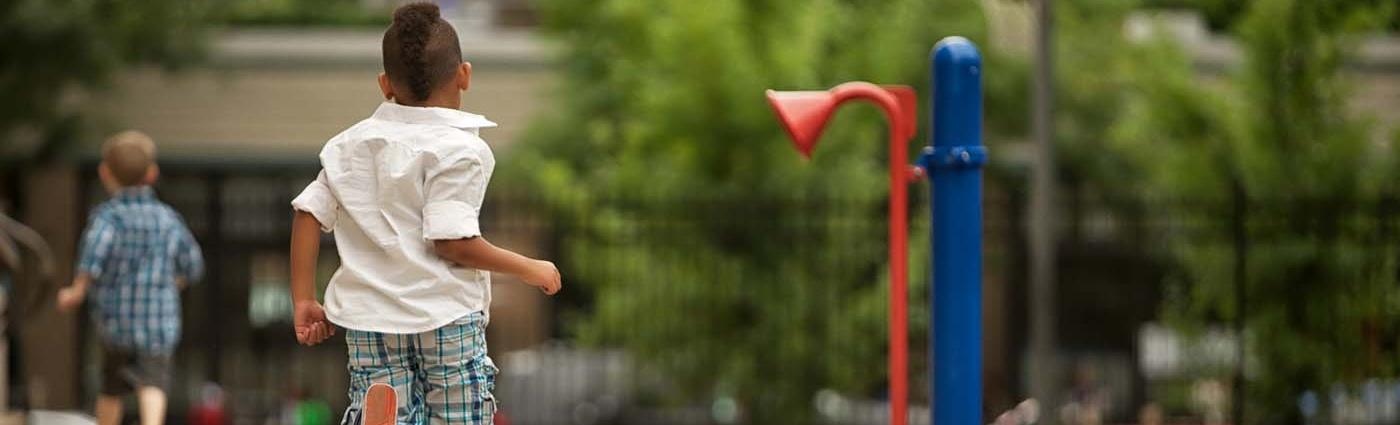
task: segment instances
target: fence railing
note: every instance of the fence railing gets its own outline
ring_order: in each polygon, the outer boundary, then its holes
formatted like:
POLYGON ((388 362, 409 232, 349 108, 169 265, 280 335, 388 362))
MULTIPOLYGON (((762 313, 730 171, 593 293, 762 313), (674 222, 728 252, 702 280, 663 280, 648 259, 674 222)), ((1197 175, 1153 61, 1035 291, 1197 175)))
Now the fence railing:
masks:
MULTIPOLYGON (((883 302, 874 302, 884 281, 884 200, 866 197, 714 198, 620 195, 605 199, 543 199, 496 187, 483 218, 487 236, 556 260, 565 274, 566 290, 537 313, 548 322, 540 342, 507 352, 492 351, 503 367, 498 396, 514 423, 740 423, 760 421, 766 411, 800 411, 813 423, 881 423, 883 302)), ((1157 319, 1168 280, 1188 276, 1181 254, 1195 245, 1261 262, 1271 246, 1309 242, 1368 246, 1382 256, 1400 249, 1400 198, 1357 200, 1177 200, 1144 198, 1087 201, 1073 198, 1062 207, 1058 335, 1067 358, 1114 359, 1114 378, 1103 384, 1117 401, 1107 417, 1126 419, 1154 393, 1135 365, 1136 336, 1142 324, 1157 319)), ((344 405, 344 351, 337 341, 310 349, 296 346, 279 317, 279 287, 284 288, 289 202, 315 170, 288 170, 252 175, 171 168, 163 178, 159 194, 186 216, 210 259, 209 281, 186 294, 185 338, 180 353, 175 412, 209 380, 229 390, 232 410, 249 421, 273 417, 292 395, 326 401, 334 412, 344 405)), ((992 191, 986 203, 986 413, 1013 407, 1024 387, 1026 245, 1023 222, 1030 213, 1019 201, 992 191)), ((927 309, 924 261, 913 261, 911 312, 912 405, 927 405, 927 309)), ((915 224, 911 235, 912 255, 923 256, 928 227, 915 224)), ((95 185, 87 191, 88 206, 104 198, 95 185)), ((327 248, 323 275, 334 269, 334 250, 327 248)), ((926 200, 915 200, 913 208, 926 208, 926 200)), ((88 391, 96 389, 90 369, 88 391)))

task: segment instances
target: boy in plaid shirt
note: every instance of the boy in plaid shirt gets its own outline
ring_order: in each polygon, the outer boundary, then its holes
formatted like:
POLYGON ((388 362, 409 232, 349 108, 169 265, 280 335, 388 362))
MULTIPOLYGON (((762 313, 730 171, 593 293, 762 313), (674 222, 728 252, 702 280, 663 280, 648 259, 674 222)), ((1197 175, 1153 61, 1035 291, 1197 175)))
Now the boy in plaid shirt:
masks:
POLYGON ((151 186, 158 176, 154 142, 140 132, 128 131, 113 136, 103 146, 99 177, 112 198, 94 208, 82 238, 78 264, 73 284, 58 293, 58 307, 64 311, 71 311, 90 295, 94 305, 92 311, 103 343, 102 385, 95 409, 99 425, 117 425, 122 417, 121 395, 137 392, 141 424, 148 425, 163 424, 166 407, 166 391, 171 379, 171 356, 179 341, 181 326, 179 290, 202 277, 203 260, 200 248, 178 214, 169 206, 157 199, 151 186))
POLYGON ((471 65, 462 60, 458 36, 433 4, 417 3, 399 7, 383 40, 384 71, 378 82, 386 100, 371 116, 329 140, 320 153, 322 172, 295 200, 291 250, 291 291, 294 302, 294 328, 297 341, 310 346, 333 336, 336 326, 346 328, 350 381, 350 403, 342 425, 421 424, 491 424, 496 406, 492 391, 496 369, 487 354, 485 334, 491 294, 490 272, 511 274, 551 295, 560 289, 560 276, 553 263, 528 258, 488 243, 480 232, 478 217, 495 160, 478 130, 496 126, 483 117, 458 110, 470 80, 471 65), (315 264, 321 239, 317 229, 334 232, 340 263, 326 290, 324 306, 315 299, 315 264))

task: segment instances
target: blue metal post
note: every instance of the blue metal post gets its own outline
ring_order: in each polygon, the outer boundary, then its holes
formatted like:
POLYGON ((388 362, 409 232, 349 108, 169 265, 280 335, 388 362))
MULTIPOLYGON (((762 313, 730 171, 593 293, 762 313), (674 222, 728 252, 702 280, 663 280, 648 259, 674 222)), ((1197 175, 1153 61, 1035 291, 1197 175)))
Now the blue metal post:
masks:
POLYGON ((933 425, 979 425, 985 423, 982 419, 982 165, 988 157, 981 137, 982 113, 981 57, 975 45, 963 37, 948 37, 938 43, 931 54, 932 68, 932 139, 927 160, 932 183, 933 256, 932 281, 932 364, 933 425))

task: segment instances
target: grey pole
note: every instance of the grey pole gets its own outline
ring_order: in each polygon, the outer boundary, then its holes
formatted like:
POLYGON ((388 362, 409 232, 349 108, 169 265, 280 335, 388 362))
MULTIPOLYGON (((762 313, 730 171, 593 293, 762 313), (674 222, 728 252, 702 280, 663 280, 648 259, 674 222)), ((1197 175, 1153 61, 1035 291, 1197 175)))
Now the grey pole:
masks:
POLYGON ((1052 110, 1054 102, 1052 0, 1036 0, 1035 5, 1035 29, 1034 49, 1035 65, 1032 116, 1032 128, 1034 160, 1032 167, 1029 212, 1030 274, 1029 313, 1030 345, 1030 394, 1039 401, 1045 414, 1041 416, 1046 424, 1057 422, 1054 413, 1058 401, 1055 396, 1054 379, 1057 368, 1055 359, 1056 299, 1055 283, 1057 271, 1056 263, 1055 210, 1055 168, 1053 144, 1054 127, 1052 110))

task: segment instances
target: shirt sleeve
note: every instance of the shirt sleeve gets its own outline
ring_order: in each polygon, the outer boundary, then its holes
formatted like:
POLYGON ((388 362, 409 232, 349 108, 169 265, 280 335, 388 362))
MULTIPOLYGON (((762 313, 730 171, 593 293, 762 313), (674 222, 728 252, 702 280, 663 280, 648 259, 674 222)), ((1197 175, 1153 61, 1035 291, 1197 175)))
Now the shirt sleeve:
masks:
POLYGON ((294 210, 305 212, 312 214, 320 224, 323 232, 331 232, 336 224, 339 207, 339 203, 330 189, 326 175, 323 169, 315 181, 311 182, 291 203, 294 210))
POLYGON ((176 263, 177 273, 190 284, 197 283, 203 279, 205 270, 204 260, 201 248, 187 227, 182 223, 178 231, 178 248, 176 256, 176 263))
POLYGON ((87 228, 82 237, 77 269, 77 273, 87 273, 92 279, 96 280, 101 276, 104 267, 116 242, 116 230, 113 224, 106 218, 100 215, 94 215, 90 220, 87 228))
POLYGON ((473 155, 468 155, 460 159, 442 164, 436 169, 428 174, 425 184, 426 194, 423 212, 423 235, 426 240, 447 240, 477 237, 481 235, 478 217, 487 184, 487 177, 482 163, 479 158, 473 155))

